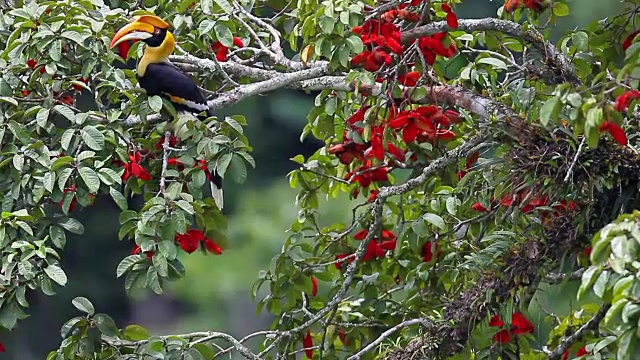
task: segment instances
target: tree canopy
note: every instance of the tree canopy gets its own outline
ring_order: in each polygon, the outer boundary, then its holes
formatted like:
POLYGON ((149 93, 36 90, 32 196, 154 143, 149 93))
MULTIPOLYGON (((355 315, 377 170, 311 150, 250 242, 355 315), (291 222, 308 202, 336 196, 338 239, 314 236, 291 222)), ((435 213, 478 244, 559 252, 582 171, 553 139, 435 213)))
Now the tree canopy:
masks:
POLYGON ((303 90, 316 96, 300 139, 312 137, 324 143, 311 155, 291 158, 299 166, 286 177, 298 195, 288 200, 299 212, 283 236, 281 251, 257 277, 252 292, 258 311, 273 315, 272 327, 251 334, 233 335, 222 329, 174 335, 151 335, 143 326, 117 323, 82 296, 72 301, 79 314, 61 326, 62 344, 47 359, 210 359, 231 356, 255 360, 299 358, 320 359, 629 359, 638 358, 640 330, 640 197, 640 159, 638 155, 640 54, 636 21, 640 0, 624 0, 619 14, 567 32, 554 44, 549 33, 579 3, 566 0, 508 0, 492 18, 462 19, 455 12, 466 3, 460 0, 300 0, 62 1, 14 1, 3 6, 0 21, 0 250, 0 327, 11 330, 28 315, 28 293, 35 290, 51 296, 69 280, 59 261, 69 234, 83 234, 83 224, 74 217, 80 207, 92 207, 97 196, 108 194, 120 210, 119 239, 131 243, 131 253, 113 270, 126 290, 145 289, 161 295, 167 283, 185 276, 181 255, 200 251, 222 257, 236 239, 226 236, 227 219, 212 196, 212 174, 242 185, 255 162, 246 129, 252 121, 239 115, 201 117, 175 108, 166 96, 147 94, 138 84, 134 65, 146 46, 141 40, 110 47, 112 36, 134 16, 155 15, 167 21, 178 45, 168 61, 196 79, 212 112, 279 89, 303 90), (349 199, 351 216, 333 224, 321 215, 321 203, 349 199), (141 207, 130 201, 135 195, 144 199, 141 207))

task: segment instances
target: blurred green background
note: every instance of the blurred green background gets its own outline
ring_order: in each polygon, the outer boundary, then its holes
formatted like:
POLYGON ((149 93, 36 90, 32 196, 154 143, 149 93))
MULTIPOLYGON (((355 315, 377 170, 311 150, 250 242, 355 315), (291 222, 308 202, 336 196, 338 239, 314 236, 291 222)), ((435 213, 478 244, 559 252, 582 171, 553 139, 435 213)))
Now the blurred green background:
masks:
MULTIPOLYGON (((229 219, 229 246, 220 257, 196 253, 183 256, 187 270, 187 278, 170 285, 164 295, 158 296, 148 292, 126 296, 122 279, 115 279, 116 264, 132 249, 131 241, 117 241, 118 210, 109 197, 97 199, 95 206, 78 214, 86 229, 85 236, 70 238, 63 254, 63 266, 69 277, 67 288, 58 288, 58 296, 47 297, 37 293, 30 294, 30 317, 20 322, 14 331, 0 333, 0 339, 8 349, 0 358, 20 360, 43 359, 49 351, 58 347, 60 340, 59 329, 64 322, 77 314, 70 301, 77 296, 85 296, 93 302, 97 310, 112 315, 120 327, 136 322, 156 334, 181 333, 199 330, 224 330, 239 337, 269 326, 270 318, 256 315, 256 306, 250 299, 250 291, 259 270, 267 268, 270 260, 280 249, 290 223, 296 218, 295 191, 289 187, 285 175, 296 166, 288 159, 300 153, 307 155, 312 153, 322 144, 309 138, 301 144, 299 137, 306 120, 306 115, 313 105, 314 94, 288 91, 280 91, 245 101, 219 115, 243 114, 250 123, 246 130, 254 150, 257 167, 249 172, 248 180, 242 187, 227 181, 225 193, 225 212, 229 219)), ((613 14, 622 6, 618 0, 575 0, 572 17, 562 18, 552 36, 557 40, 565 31, 613 14)), ((456 10, 460 18, 479 18, 495 15, 502 1, 475 0, 466 2, 456 10)), ((340 201, 333 201, 323 206, 323 212, 334 220, 346 218, 349 209, 340 201)), ((552 297, 564 296, 558 291, 547 293, 552 297)))

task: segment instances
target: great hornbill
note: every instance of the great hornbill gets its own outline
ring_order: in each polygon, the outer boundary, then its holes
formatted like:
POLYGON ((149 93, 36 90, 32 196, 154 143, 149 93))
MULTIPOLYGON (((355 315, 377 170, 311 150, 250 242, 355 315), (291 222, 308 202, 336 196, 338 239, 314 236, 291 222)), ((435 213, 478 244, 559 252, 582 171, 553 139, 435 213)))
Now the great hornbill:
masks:
MULTIPOLYGON (((136 76, 141 87, 146 90, 149 96, 157 95, 162 96, 169 100, 177 110, 185 110, 197 114, 206 111, 207 116, 213 115, 207 104, 206 98, 191 77, 169 62, 168 59, 175 49, 175 40, 173 35, 169 30, 170 24, 156 16, 150 15, 134 16, 134 21, 121 28, 113 37, 110 46, 112 48, 125 41, 140 40, 147 44, 144 53, 138 63, 136 76)), ((222 209, 223 205, 222 188, 222 178, 214 171, 212 178, 212 195, 218 207, 222 209)))

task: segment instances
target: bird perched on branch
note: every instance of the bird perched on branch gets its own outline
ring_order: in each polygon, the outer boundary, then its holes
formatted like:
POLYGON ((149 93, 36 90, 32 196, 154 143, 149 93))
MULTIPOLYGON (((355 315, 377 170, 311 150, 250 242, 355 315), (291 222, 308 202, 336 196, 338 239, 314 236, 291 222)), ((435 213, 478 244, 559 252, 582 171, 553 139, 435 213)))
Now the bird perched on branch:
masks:
MULTIPOLYGON (((150 15, 134 16, 134 21, 126 25, 117 32, 112 39, 110 46, 112 48, 125 41, 138 40, 143 41, 146 45, 143 55, 138 62, 136 70, 136 76, 141 87, 146 90, 148 96, 159 95, 170 101, 177 110, 182 110, 198 114, 205 112, 208 117, 213 115, 207 104, 206 98, 191 77, 169 62, 168 59, 175 49, 175 40, 173 35, 169 30, 170 24, 156 16, 150 15)), ((212 178, 212 195, 219 208, 223 208, 222 185, 222 179, 215 171, 212 178)))

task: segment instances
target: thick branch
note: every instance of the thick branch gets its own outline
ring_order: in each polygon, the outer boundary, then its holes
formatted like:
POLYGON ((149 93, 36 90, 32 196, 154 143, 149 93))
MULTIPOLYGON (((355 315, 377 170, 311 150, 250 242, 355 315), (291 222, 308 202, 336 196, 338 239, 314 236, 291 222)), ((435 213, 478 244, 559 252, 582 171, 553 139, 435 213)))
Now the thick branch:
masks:
POLYGON ((576 86, 580 85, 581 82, 577 76, 571 62, 551 43, 545 40, 541 34, 532 27, 526 28, 519 24, 511 21, 492 18, 484 18, 482 19, 459 20, 459 24, 458 29, 451 29, 445 21, 436 22, 426 25, 417 27, 402 34, 402 42, 408 42, 423 36, 432 35, 441 32, 446 32, 455 30, 464 31, 497 31, 514 37, 530 44, 544 56, 548 64, 561 79, 576 86))

